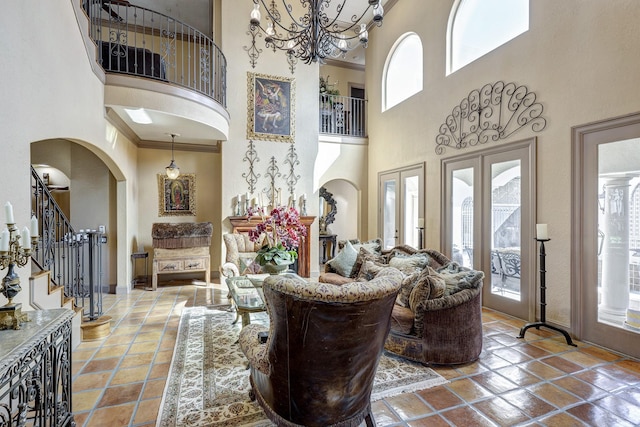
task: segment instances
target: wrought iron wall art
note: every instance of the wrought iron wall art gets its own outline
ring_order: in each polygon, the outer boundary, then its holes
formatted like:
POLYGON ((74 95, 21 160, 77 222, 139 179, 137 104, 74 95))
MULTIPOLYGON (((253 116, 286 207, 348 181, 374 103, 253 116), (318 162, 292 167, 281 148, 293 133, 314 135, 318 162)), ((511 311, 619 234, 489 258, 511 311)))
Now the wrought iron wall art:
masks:
POLYGON ((248 46, 243 46, 243 48, 248 54, 250 60, 250 64, 254 69, 257 64, 257 60, 259 57, 260 53, 262 53, 262 49, 257 48, 256 43, 256 37, 262 37, 262 33, 258 31, 257 27, 255 25, 249 24, 249 30, 245 33, 251 37, 251 44, 248 46))
POLYGON ((295 167, 300 164, 295 148, 293 144, 291 144, 286 158, 284 163, 289 165, 289 172, 286 177, 286 181, 289 193, 293 197, 295 192, 295 188, 300 176, 295 174, 295 167))
POLYGON ((243 159, 243 162, 249 162, 249 169, 248 173, 243 173, 242 176, 247 181, 249 193, 253 194, 256 189, 256 183, 261 174, 255 174, 254 164, 260 161, 257 152, 255 149, 255 144, 253 140, 249 140, 248 149, 243 159))
POLYGON ((277 161, 274 156, 272 156, 269 163, 265 176, 269 178, 269 187, 263 192, 267 194, 267 198, 270 202, 272 208, 276 206, 281 204, 281 189, 276 187, 276 179, 282 177, 282 175, 277 165, 277 161))
POLYGON ((440 127, 436 140, 436 154, 442 155, 447 147, 462 149, 467 147, 507 138, 517 131, 525 127, 529 127, 535 132, 541 132, 546 126, 546 119, 542 117, 543 109, 542 104, 536 102, 536 95, 524 86, 511 82, 506 84, 501 81, 491 84, 486 84, 480 89, 474 90, 456 106, 440 127))

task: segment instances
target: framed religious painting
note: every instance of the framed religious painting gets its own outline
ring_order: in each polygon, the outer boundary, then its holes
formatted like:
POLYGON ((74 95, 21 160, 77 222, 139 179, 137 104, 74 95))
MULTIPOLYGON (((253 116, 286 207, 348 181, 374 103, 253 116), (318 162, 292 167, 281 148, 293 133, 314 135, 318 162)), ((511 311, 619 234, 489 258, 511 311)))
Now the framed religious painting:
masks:
POLYGON ((295 134, 295 82, 293 78, 279 77, 247 72, 248 107, 247 128, 247 139, 283 142, 294 142, 295 134))
POLYGON ((158 174, 159 204, 159 216, 196 216, 196 195, 195 174, 181 174, 175 179, 171 179, 163 174, 158 174))

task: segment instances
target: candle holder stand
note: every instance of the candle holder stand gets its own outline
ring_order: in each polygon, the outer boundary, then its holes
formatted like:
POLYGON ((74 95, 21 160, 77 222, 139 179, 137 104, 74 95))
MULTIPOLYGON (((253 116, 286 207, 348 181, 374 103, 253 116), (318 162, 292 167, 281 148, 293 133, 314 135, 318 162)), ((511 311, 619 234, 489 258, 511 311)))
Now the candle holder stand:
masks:
POLYGON ((13 303, 13 299, 21 290, 19 275, 15 271, 16 266, 21 267, 25 266, 30 259, 32 247, 37 247, 37 236, 31 237, 31 247, 24 247, 20 244, 21 237, 15 224, 7 224, 9 235, 9 240, 8 251, 0 251, 0 270, 8 269, 6 276, 2 280, 0 291, 8 300, 8 303, 0 307, 0 329, 13 329, 18 330, 23 322, 28 321, 28 317, 26 313, 21 313, 22 303, 13 303))
POLYGON ((538 322, 529 323, 522 327, 517 338, 523 338, 528 329, 534 327, 539 330, 541 326, 561 333, 563 334, 568 345, 575 346, 568 332, 558 327, 546 323, 546 271, 545 260, 546 256, 544 243, 551 239, 536 239, 540 244, 539 258, 540 268, 540 321, 538 322))

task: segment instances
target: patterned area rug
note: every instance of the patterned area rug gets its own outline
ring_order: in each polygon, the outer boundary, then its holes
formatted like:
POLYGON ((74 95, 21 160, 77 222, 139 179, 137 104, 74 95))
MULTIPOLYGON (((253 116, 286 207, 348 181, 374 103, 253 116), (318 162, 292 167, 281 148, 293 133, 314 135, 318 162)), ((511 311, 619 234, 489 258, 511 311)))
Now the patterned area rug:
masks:
MULTIPOLYGON (((186 307, 183 311, 169 376, 163 396, 157 427, 212 426, 272 426, 258 404, 249 400, 249 372, 246 368, 247 362, 237 343, 241 322, 234 325, 235 313, 199 307, 186 307)), ((429 368, 385 353, 381 358, 376 374, 372 396, 372 401, 406 392, 420 390, 446 383, 445 379, 429 368)), ((268 318, 265 313, 252 316, 252 322, 267 324, 268 318)))

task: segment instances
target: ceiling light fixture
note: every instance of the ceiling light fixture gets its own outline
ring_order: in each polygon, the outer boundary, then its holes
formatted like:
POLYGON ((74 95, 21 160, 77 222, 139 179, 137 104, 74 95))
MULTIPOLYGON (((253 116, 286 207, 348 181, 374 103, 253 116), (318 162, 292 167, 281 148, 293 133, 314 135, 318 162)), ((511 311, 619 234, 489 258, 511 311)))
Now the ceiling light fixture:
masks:
POLYGON ((174 148, 175 136, 181 136, 178 134, 172 134, 174 133, 170 134, 172 141, 171 145, 172 155, 170 165, 165 168, 167 177, 171 179, 177 179, 180 173, 179 167, 175 164, 174 159, 174 148))
POLYGON ((340 18, 343 13, 346 0, 335 0, 336 9, 331 8, 332 0, 301 0, 301 4, 308 7, 306 13, 297 19, 293 15, 293 8, 289 1, 282 0, 283 14, 278 11, 275 0, 271 0, 268 7, 264 0, 253 0, 254 7, 250 15, 250 27, 259 28, 264 34, 267 47, 271 47, 285 51, 289 61, 293 57, 298 58, 308 64, 330 58, 344 57, 345 53, 361 45, 367 48, 368 38, 368 30, 374 25, 381 26, 383 18, 383 8, 380 0, 368 0, 369 4, 359 16, 355 14, 341 22, 340 18), (260 4, 265 8, 267 24, 266 28, 261 25, 260 4), (373 18, 364 18, 371 8, 373 12, 373 18), (335 17, 329 17, 327 12, 334 9, 335 17), (289 18, 283 21, 283 16, 289 18))

